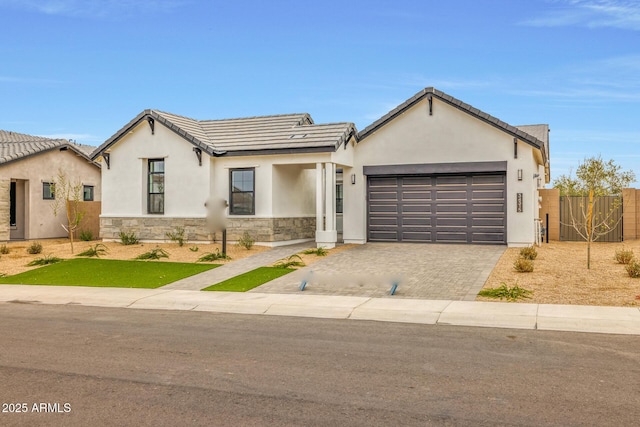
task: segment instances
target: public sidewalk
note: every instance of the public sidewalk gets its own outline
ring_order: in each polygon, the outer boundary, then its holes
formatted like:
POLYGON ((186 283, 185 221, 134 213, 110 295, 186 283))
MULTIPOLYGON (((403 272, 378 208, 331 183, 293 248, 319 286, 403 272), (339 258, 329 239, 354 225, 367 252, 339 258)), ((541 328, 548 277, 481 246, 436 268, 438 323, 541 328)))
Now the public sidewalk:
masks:
POLYGON ((136 289, 44 286, 26 285, 0 285, 0 303, 62 304, 142 309, 201 311, 227 313, 363 320, 427 324, 583 332, 640 335, 640 308, 556 305, 410 299, 380 298, 295 294, 234 293, 230 292, 205 292, 188 290, 154 289, 136 289))
POLYGON ((275 247, 269 250, 241 259, 225 264, 221 266, 177 281, 164 286, 162 289, 183 290, 191 290, 198 291, 212 285, 263 266, 267 266, 281 259, 286 258, 303 250, 314 246, 311 242, 275 247))

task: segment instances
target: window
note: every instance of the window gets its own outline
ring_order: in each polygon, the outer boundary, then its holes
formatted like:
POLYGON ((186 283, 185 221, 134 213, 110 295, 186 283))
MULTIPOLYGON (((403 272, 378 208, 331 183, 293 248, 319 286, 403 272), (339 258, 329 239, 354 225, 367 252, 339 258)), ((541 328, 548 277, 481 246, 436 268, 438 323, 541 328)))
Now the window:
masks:
POLYGON ((230 170, 230 214, 235 215, 255 215, 254 185, 255 183, 255 168, 246 168, 244 169, 234 169, 230 170))
POLYGON ((336 213, 343 213, 343 183, 337 183, 336 186, 336 213))
POLYGON ((16 227, 15 226, 17 225, 16 214, 17 203, 16 198, 16 187, 17 183, 13 180, 10 184, 10 226, 16 227))
POLYGON ((148 159, 148 214, 164 214, 164 159, 148 159))
POLYGON ((54 184, 49 182, 43 182, 43 199, 46 200, 53 200, 55 199, 54 188, 54 184))
POLYGON ((83 185, 83 201, 93 201, 94 199, 94 186, 83 185))

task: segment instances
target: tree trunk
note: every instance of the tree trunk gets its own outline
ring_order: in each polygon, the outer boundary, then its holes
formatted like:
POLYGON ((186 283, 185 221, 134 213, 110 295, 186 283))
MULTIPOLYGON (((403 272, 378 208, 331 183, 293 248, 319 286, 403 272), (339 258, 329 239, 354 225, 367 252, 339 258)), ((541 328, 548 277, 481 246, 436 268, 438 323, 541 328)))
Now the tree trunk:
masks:
POLYGON ((593 214, 594 196, 594 192, 592 188, 589 192, 589 203, 587 217, 587 235, 588 245, 587 264, 587 268, 590 269, 591 251, 591 243, 593 239, 593 214))

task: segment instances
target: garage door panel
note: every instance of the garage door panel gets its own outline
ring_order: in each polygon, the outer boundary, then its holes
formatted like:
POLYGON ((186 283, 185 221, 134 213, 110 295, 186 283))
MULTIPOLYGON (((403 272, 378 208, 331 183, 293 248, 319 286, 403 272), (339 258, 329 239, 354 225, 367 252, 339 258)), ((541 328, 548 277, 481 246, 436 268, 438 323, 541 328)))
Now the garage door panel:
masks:
POLYGON ((420 213, 431 213, 433 207, 429 204, 406 204, 406 203, 401 206, 401 211, 403 214, 420 213))
POLYGON ((467 194, 466 190, 451 191, 447 191, 440 190, 436 191, 436 199, 439 200, 448 200, 452 199, 457 200, 467 200, 467 194))
POLYGON ((431 242, 432 238, 431 233, 430 231, 427 231, 423 232, 403 232, 402 235, 402 240, 404 241, 419 242, 431 242))
POLYGON ((435 186, 439 186, 462 185, 463 186, 467 184, 467 176, 439 176, 435 178, 435 186))
POLYGON ((504 184, 506 179, 506 175, 474 175, 471 177, 473 185, 498 184, 504 184))
POLYGON ((377 216, 373 217, 373 215, 370 219, 369 223, 372 227, 375 226, 388 226, 386 225, 394 226, 398 226, 398 217, 396 216, 389 216, 385 217, 381 216, 377 216))
POLYGON ((504 243, 506 239, 506 178, 504 174, 486 175, 461 174, 461 175, 369 177, 368 198, 369 216, 368 220, 369 240, 374 241, 438 242, 463 243, 504 243))
POLYGON ((472 190, 472 196, 473 200, 504 200, 505 196, 504 190, 472 190))
POLYGON ((411 200, 415 199, 424 200, 430 200, 431 198, 431 192, 405 191, 403 191, 402 196, 402 200, 411 200))
POLYGON ((426 226, 431 227, 431 217, 412 217, 404 216, 402 219, 402 224, 405 229, 406 227, 407 226, 426 226))

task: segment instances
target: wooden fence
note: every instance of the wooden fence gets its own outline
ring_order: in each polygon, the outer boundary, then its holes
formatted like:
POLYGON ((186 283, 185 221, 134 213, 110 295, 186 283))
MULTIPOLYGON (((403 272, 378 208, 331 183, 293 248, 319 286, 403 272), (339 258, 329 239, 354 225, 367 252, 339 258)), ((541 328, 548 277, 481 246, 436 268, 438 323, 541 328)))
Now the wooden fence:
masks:
MULTIPOLYGON (((622 222, 623 209, 622 198, 617 196, 610 196, 606 197, 598 197, 594 205, 593 215, 597 224, 611 215, 605 226, 611 230, 597 239, 601 242, 619 242, 623 240, 623 220, 622 222)), ((588 206, 588 197, 576 197, 562 196, 559 203, 560 213, 559 221, 560 223, 560 234, 559 239, 562 241, 583 241, 585 240, 572 225, 572 215, 578 223, 584 223, 588 206)), ((586 235, 586 229, 581 232, 586 235)))

